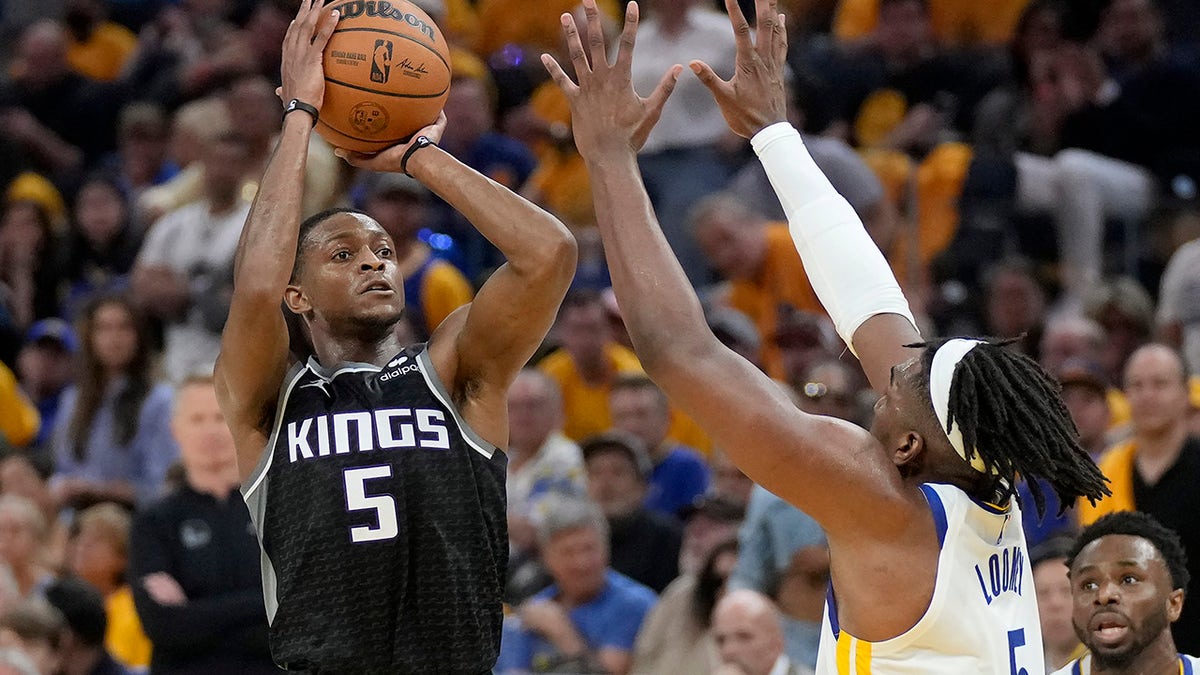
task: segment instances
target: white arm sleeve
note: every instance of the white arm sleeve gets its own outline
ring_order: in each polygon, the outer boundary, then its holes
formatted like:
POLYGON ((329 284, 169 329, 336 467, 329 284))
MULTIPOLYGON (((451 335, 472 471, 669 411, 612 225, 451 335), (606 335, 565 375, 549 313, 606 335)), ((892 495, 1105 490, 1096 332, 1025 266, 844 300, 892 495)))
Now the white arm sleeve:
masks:
POLYGON ((811 158, 798 131, 785 121, 764 128, 752 138, 752 144, 783 207, 791 234, 813 288, 834 323, 839 334, 853 352, 852 335, 865 321, 874 315, 892 313, 906 317, 916 329, 916 321, 888 263, 868 234, 852 207, 833 187, 811 158))

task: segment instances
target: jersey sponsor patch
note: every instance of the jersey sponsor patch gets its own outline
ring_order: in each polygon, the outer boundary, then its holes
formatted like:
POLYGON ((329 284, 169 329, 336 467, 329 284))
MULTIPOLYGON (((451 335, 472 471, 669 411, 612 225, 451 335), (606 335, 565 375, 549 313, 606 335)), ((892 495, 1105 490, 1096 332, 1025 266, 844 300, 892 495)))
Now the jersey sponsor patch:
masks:
POLYGON ((409 363, 409 357, 405 355, 401 355, 388 363, 386 367, 388 370, 379 376, 381 381, 387 381, 403 375, 410 372, 419 372, 420 368, 415 361, 409 363))

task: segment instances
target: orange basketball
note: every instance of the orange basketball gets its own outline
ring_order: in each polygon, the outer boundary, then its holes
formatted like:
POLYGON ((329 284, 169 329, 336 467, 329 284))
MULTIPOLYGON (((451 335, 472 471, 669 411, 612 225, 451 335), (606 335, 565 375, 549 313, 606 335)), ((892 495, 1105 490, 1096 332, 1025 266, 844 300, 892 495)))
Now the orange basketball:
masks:
POLYGON ((407 139, 417 130, 435 121, 447 98, 451 76, 448 47, 441 32, 427 14, 407 0, 334 0, 327 7, 339 10, 339 20, 324 52, 325 95, 316 130, 334 146, 360 152, 375 152, 407 139))

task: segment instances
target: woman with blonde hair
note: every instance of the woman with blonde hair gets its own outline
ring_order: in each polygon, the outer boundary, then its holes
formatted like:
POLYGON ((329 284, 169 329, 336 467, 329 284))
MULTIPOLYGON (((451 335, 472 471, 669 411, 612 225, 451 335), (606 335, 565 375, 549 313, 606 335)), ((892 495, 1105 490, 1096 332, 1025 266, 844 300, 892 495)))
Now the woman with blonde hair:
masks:
POLYGON ((126 577, 131 518, 127 510, 111 502, 90 506, 79 514, 69 546, 67 568, 69 572, 96 588, 104 598, 107 626, 105 637, 105 647, 114 658, 129 667, 144 668, 150 664, 151 644, 143 630, 134 605, 132 592, 126 577))
POLYGON ((0 495, 0 560, 7 564, 16 582, 19 598, 37 597, 54 578, 53 572, 44 564, 47 529, 46 519, 37 506, 29 499, 12 494, 0 495))

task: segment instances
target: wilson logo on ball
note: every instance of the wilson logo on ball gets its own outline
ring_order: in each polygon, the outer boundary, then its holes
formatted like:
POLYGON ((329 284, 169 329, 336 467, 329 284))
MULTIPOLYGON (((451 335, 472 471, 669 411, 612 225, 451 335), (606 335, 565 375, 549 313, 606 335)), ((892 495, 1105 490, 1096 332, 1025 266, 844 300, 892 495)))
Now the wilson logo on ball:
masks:
POLYGON ((377 83, 387 83, 389 79, 390 75, 393 51, 393 44, 391 40, 378 39, 375 42, 370 80, 377 83))
POLYGON ((351 19, 362 16, 387 18, 403 22, 416 29, 430 38, 436 39, 433 28, 421 17, 409 12, 404 11, 386 0, 353 0, 336 7, 342 19, 351 19))

